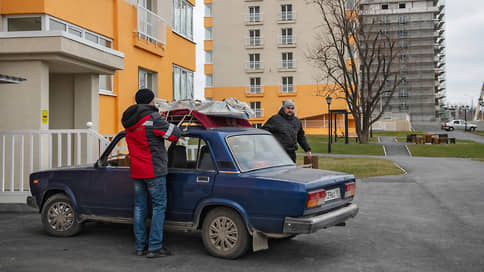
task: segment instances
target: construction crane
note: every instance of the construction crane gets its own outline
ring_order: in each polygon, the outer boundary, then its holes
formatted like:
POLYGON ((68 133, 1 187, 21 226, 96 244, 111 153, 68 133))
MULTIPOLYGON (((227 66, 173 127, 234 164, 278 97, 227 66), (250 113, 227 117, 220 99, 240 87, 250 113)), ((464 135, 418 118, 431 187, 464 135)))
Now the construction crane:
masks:
POLYGON ((477 120, 479 115, 479 111, 481 113, 481 117, 480 120, 484 120, 483 116, 483 112, 482 110, 484 107, 484 82, 481 89, 481 93, 477 103, 477 107, 475 113, 474 120, 477 120))

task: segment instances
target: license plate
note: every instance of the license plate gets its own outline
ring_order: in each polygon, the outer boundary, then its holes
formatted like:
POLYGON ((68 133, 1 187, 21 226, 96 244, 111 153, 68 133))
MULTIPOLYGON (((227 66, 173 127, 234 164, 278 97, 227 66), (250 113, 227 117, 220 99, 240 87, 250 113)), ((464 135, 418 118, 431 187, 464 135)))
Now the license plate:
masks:
POLYGON ((340 197, 340 189, 338 188, 334 188, 336 189, 327 190, 326 192, 326 196, 325 201, 331 201, 329 200, 339 199, 340 197))

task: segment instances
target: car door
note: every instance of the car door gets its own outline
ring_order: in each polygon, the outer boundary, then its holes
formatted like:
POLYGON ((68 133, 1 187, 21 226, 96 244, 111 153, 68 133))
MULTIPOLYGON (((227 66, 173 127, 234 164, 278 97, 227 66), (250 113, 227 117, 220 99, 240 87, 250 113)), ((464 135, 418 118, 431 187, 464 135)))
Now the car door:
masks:
POLYGON ((168 203, 166 218, 169 221, 184 222, 191 222, 193 219, 193 215, 198 203, 211 195, 217 172, 215 167, 213 153, 207 141, 197 136, 183 137, 176 145, 174 144, 168 149, 169 165, 169 173, 167 177, 168 203))
POLYGON ((128 151, 124 136, 120 136, 115 138, 107 149, 109 151, 101 157, 102 162, 97 164, 97 166, 91 173, 91 177, 89 183, 87 203, 90 211, 95 215, 99 216, 118 217, 124 217, 128 218, 133 216, 134 198, 133 181, 130 175, 130 163, 128 151))

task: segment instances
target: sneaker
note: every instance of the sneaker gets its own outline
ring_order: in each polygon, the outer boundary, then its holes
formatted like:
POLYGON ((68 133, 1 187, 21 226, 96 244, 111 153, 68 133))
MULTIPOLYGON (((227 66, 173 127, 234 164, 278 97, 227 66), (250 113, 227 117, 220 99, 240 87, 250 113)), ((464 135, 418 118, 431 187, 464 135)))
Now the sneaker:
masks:
POLYGON ((147 250, 136 250, 136 256, 142 256, 147 254, 147 250))
POLYGON ((147 253, 146 257, 149 258, 156 258, 168 256, 172 255, 172 254, 167 248, 163 247, 160 249, 155 251, 151 251, 147 253))

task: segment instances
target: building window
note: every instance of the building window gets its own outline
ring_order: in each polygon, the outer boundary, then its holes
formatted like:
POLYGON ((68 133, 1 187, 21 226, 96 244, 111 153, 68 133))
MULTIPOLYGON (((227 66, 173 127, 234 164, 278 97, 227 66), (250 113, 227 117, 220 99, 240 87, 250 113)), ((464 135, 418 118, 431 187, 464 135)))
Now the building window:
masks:
POLYGON ((399 31, 399 36, 402 37, 408 36, 408 31, 404 29, 400 30, 399 31))
POLYGON ((290 21, 294 20, 294 17, 293 8, 292 4, 285 4, 281 5, 281 13, 280 20, 283 21, 290 21))
POLYGON ((295 43, 295 42, 293 34, 293 29, 291 28, 284 28, 282 29, 281 30, 281 37, 280 44, 285 45, 291 45, 295 43))
POLYGON ((261 39, 260 30, 258 29, 252 29, 254 30, 249 30, 249 36, 248 45, 251 46, 259 46, 262 44, 261 39))
POLYGON ((399 91, 399 96, 403 98, 408 96, 408 93, 406 88, 401 88, 399 91))
POLYGON ((33 17, 13 17, 7 18, 7 31, 9 32, 22 31, 41 31, 42 29, 42 23, 41 16, 37 16, 33 17))
POLYGON ((211 74, 206 74, 205 77, 205 87, 207 87, 208 88, 213 87, 213 75, 211 74))
POLYGON ((249 79, 249 93, 260 93, 262 92, 261 83, 261 78, 259 77, 254 77, 249 79))
POLYGON ((400 111, 407 111, 409 107, 408 108, 408 104, 404 103, 400 103, 400 107, 399 105, 400 111))
POLYGON ((285 93, 290 93, 294 92, 293 79, 293 77, 291 76, 289 77, 282 77, 282 92, 285 93))
POLYGON ((407 79, 405 78, 407 77, 402 77, 401 82, 400 84, 404 86, 406 86, 408 83, 407 79))
POLYGON ((191 71, 173 64, 173 100, 189 99, 193 99, 193 71, 191 71))
POLYGON ((389 5, 387 4, 382 4, 381 8, 385 10, 387 10, 389 7, 389 5))
POLYGON ((399 15, 399 24, 407 24, 408 20, 408 17, 406 16, 401 15, 400 17, 399 15))
POLYGON ((262 69, 261 68, 260 53, 255 53, 253 54, 249 54, 249 69, 254 70, 262 69))
POLYGON ((99 92, 102 93, 112 93, 113 91, 112 84, 113 80, 113 76, 111 75, 99 75, 99 92))
POLYGON ((206 3, 205 6, 205 17, 212 17, 212 4, 210 3, 206 3))
POLYGON ((254 111, 255 115, 255 117, 263 117, 263 112, 261 108, 261 102, 259 101, 255 101, 257 102, 250 102, 250 108, 254 111))
POLYGON ((193 37, 193 6, 186 0, 174 0, 174 31, 179 34, 191 40, 193 37))
POLYGON ((254 123, 251 125, 255 128, 262 128, 262 123, 254 123))
POLYGON ((405 9, 406 7, 406 3, 399 3, 399 8, 401 9, 405 9))
POLYGON ((248 22, 250 23, 254 23, 261 22, 261 18, 260 7, 258 6, 250 6, 249 9, 249 15, 248 22))
POLYGON ((408 55, 404 54, 400 55, 400 61, 403 62, 407 62, 408 60, 408 55))
POLYGON ((205 51, 205 63, 208 64, 213 64, 213 51, 205 51))
POLYGON ((212 30, 212 27, 206 27, 205 30, 205 40, 211 40, 213 39, 212 32, 213 34, 212 30))
POLYGON ((51 18, 49 20, 49 30, 58 31, 67 31, 67 24, 58 20, 51 18))
POLYGON ((157 73, 152 71, 141 68, 139 68, 138 71, 138 87, 139 89, 143 88, 147 88, 152 90, 155 94, 155 97, 157 97, 157 73))
POLYGON ((293 57, 293 53, 291 52, 283 52, 282 55, 281 64, 281 68, 284 69, 292 69, 295 67, 293 57))

